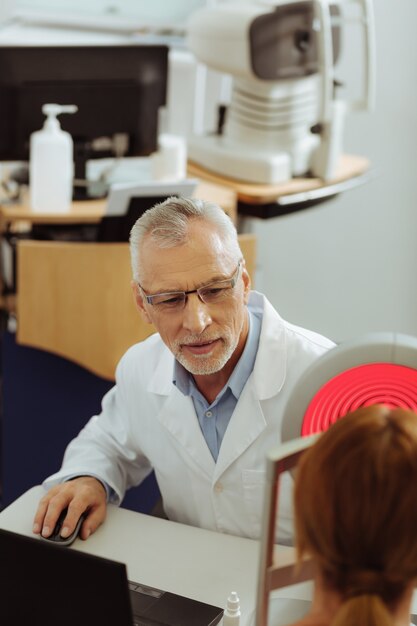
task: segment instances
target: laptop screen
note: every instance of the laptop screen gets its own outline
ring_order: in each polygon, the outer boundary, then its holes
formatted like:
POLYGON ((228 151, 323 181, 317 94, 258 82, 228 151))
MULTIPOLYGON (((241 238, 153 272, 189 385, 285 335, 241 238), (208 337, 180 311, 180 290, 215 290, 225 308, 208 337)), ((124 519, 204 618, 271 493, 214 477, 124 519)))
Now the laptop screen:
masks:
POLYGON ((111 626, 133 626, 133 621, 127 579, 126 568, 124 564, 54 545, 37 538, 30 538, 0 529, 0 623, 9 626, 111 626))
POLYGON ((223 611, 218 607, 127 580, 126 564, 49 543, 38 538, 28 537, 0 529, 0 625, 12 626, 213 626, 220 621, 223 611))

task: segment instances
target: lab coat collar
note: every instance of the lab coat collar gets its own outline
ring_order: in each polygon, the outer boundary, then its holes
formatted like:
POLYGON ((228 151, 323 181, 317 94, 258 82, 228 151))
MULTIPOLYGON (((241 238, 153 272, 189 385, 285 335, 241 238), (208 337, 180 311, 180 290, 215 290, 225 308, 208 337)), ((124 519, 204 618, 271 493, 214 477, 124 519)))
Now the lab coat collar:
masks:
POLYGON ((154 371, 153 375, 150 379, 148 384, 147 391, 159 395, 170 395, 175 387, 172 382, 174 369, 174 356, 166 346, 163 346, 158 363, 154 371))
MULTIPOLYGON (((253 290, 250 295, 248 306, 256 315, 263 315, 258 353, 255 362, 253 373, 255 390, 259 400, 264 400, 272 397, 278 393, 284 384, 286 372, 286 340, 285 325, 282 319, 266 297, 253 290)), ((148 391, 160 395, 168 395, 172 393, 174 386, 172 381, 174 365, 174 358, 171 352, 166 347, 161 353, 159 362, 148 385, 148 391)))
POLYGON ((262 314, 262 324, 258 351, 253 372, 249 378, 242 392, 225 433, 219 453, 213 476, 213 485, 234 461, 261 435, 267 424, 260 401, 270 398, 279 393, 285 381, 286 369, 286 342, 285 323, 266 298, 261 293, 251 292, 248 306, 255 315, 262 314))
POLYGON ((175 386, 172 381, 174 363, 173 356, 168 349, 163 350, 153 376, 148 387, 149 391, 162 395, 171 396, 165 403, 156 417, 173 436, 174 438, 192 458, 195 464, 214 484, 227 469, 260 435, 268 425, 262 410, 261 401, 277 394, 282 387, 285 379, 286 343, 284 322, 265 297, 252 291, 248 306, 253 310, 255 315, 263 315, 259 347, 254 369, 244 388, 236 406, 222 442, 217 462, 214 461, 200 429, 191 398, 182 394, 175 386))
POLYGON ((211 479, 216 464, 207 445, 197 420, 193 403, 190 396, 184 396, 173 384, 171 379, 171 389, 172 395, 163 405, 156 417, 159 421, 173 437, 176 442, 182 447, 184 454, 188 454, 193 460, 195 465, 199 467, 207 477, 211 479))
POLYGON ((265 296, 257 292, 253 291, 250 296, 249 304, 255 311, 263 310, 263 317, 258 352, 253 372, 255 389, 259 400, 265 400, 277 395, 283 386, 286 375, 286 350, 287 352, 286 340, 285 323, 265 296))
POLYGON ((222 475, 244 452, 260 435, 267 426, 267 423, 253 385, 249 381, 245 386, 227 428, 221 445, 217 462, 214 461, 200 428, 195 412, 191 397, 185 396, 173 385, 171 397, 165 401, 156 417, 186 454, 192 458, 194 466, 199 468, 202 473, 210 480, 213 486, 222 475))

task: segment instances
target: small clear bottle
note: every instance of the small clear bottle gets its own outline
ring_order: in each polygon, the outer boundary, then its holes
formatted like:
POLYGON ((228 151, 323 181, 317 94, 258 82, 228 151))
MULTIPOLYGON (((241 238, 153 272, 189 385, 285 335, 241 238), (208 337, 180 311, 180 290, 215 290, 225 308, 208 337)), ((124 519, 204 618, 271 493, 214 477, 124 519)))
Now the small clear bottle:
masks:
POLYGON ((241 613, 240 608, 240 600, 236 592, 232 591, 228 597, 226 607, 223 616, 223 626, 239 626, 241 613))

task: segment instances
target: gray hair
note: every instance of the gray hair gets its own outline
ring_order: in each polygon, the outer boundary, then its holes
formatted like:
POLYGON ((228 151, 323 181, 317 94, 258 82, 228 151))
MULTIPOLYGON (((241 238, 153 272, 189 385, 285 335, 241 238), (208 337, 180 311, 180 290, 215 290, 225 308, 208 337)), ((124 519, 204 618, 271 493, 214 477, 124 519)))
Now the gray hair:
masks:
POLYGON ((149 236, 160 248, 169 248, 183 245, 187 240, 189 225, 193 220, 202 220, 216 227, 219 233, 224 239, 237 261, 243 256, 239 246, 236 229, 231 219, 217 204, 201 200, 173 196, 147 210, 136 222, 130 231, 130 249, 132 272, 135 281, 139 281, 140 265, 140 258, 139 251, 145 237, 149 236))

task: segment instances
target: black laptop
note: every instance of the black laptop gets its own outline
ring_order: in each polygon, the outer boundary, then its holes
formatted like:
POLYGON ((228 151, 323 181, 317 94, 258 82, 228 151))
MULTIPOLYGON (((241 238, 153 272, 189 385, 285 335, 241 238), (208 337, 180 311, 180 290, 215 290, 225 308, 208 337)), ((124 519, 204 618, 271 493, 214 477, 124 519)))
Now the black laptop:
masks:
POLYGON ((0 624, 6 626, 213 626, 221 620, 223 609, 157 589, 128 581, 125 564, 47 543, 38 538, 28 537, 0 529, 0 624))

